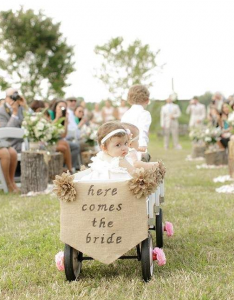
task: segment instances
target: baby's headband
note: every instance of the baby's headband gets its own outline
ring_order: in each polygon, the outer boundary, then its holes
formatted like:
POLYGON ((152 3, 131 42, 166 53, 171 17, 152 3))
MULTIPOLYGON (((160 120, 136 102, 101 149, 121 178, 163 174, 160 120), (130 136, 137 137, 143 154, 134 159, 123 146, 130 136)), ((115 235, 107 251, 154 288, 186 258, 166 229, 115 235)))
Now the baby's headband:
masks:
POLYGON ((118 133, 122 133, 120 132, 127 134, 128 134, 127 130, 121 129, 117 129, 113 131, 112 131, 108 134, 101 140, 101 144, 104 144, 106 140, 113 136, 114 135, 118 133))

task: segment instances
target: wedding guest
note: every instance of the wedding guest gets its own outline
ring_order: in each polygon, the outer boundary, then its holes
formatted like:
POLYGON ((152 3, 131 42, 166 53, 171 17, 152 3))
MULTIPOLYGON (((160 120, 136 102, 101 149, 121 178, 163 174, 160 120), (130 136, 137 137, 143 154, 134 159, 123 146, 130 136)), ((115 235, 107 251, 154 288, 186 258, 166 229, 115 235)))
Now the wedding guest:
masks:
POLYGON ((35 112, 40 112, 44 110, 46 108, 45 103, 44 101, 40 100, 33 100, 31 104, 30 103, 30 108, 35 112))
POLYGON ((164 132, 164 148, 167 149, 169 148, 169 143, 170 135, 172 135, 173 142, 175 150, 176 149, 181 149, 181 147, 178 141, 178 135, 179 126, 178 119, 181 115, 180 107, 176 104, 172 103, 172 99, 169 97, 166 101, 167 103, 163 106, 162 106, 160 114, 160 123, 162 128, 164 132))
POLYGON ((228 104, 224 103, 222 106, 220 122, 220 126, 223 130, 221 136, 220 142, 223 148, 228 148, 228 144, 230 140, 231 134, 230 130, 231 130, 230 126, 227 121, 229 113, 230 113, 230 108, 228 104))
POLYGON ((106 122, 115 120, 114 113, 114 107, 112 106, 112 102, 109 100, 107 100, 105 101, 105 105, 102 109, 102 116, 104 123, 106 122))
POLYGON ((76 120, 75 111, 77 104, 77 99, 74 97, 70 97, 66 99, 67 106, 68 122, 68 128, 66 138, 67 140, 71 141, 75 139, 78 139, 79 135, 79 130, 78 132, 76 120))
POLYGON ((196 96, 194 96, 189 105, 187 108, 186 113, 191 115, 190 116, 189 127, 198 127, 202 125, 206 117, 206 110, 205 105, 200 103, 199 100, 200 99, 196 96))
POLYGON ((208 116, 208 120, 210 124, 214 127, 219 127, 220 123, 220 114, 216 107, 214 106, 210 106, 210 108, 208 116))
POLYGON ((117 120, 121 120, 126 111, 130 108, 126 106, 126 101, 122 99, 121 100, 120 106, 117 108, 117 120))
MULTIPOLYGON (((66 118, 65 119, 62 124, 64 125, 65 132, 62 138, 65 138, 67 135, 68 120, 67 107, 67 102, 63 100, 57 100, 59 101, 55 102, 54 106, 52 109, 55 119, 53 120, 57 121, 62 118, 66 118)), ((70 148, 72 165, 73 169, 79 169, 80 167, 78 163, 78 155, 80 155, 80 149, 79 144, 71 141, 64 141, 63 143, 64 145, 64 142, 68 143, 70 148)), ((71 171, 71 165, 69 160, 68 159, 66 164, 69 170, 71 171), (69 166, 67 164, 68 162, 69 166)), ((69 158, 69 153, 67 153, 67 154, 69 158)))
MULTIPOLYGON (((1 106, 0 107, 0 127, 13 127, 20 128, 24 117, 23 114, 24 111, 28 111, 29 109, 26 102, 25 98, 21 95, 20 95, 16 89, 10 88, 6 90, 6 94, 5 103, 1 106)), ((21 139, 15 138, 13 139, 8 139, 6 140, 10 142, 10 146, 14 148, 17 152, 21 152, 21 147, 23 140, 21 139)))
POLYGON ((85 124, 87 120, 84 116, 84 110, 83 106, 79 105, 75 108, 75 117, 76 127, 77 125, 79 129, 85 124))
POLYGON ((150 94, 147 88, 143 85, 137 84, 139 85, 134 85, 129 89, 128 96, 128 102, 131 106, 131 108, 130 109, 126 111, 121 120, 121 122, 125 123, 129 123, 134 125, 138 127, 139 131, 139 146, 138 151, 145 152, 147 151, 148 144, 149 140, 148 136, 149 130, 151 123, 152 120, 150 112, 146 110, 147 107, 149 103, 149 96, 150 94))
POLYGON ((99 107, 99 103, 95 103, 93 113, 92 123, 99 125, 101 125, 103 121, 102 114, 102 113, 99 107))
POLYGON ((8 189, 9 192, 13 192, 15 193, 19 192, 19 190, 14 180, 15 173, 17 165, 17 153, 15 149, 11 147, 1 147, 1 144, 2 140, 0 140, 0 161, 1 167, 8 189))

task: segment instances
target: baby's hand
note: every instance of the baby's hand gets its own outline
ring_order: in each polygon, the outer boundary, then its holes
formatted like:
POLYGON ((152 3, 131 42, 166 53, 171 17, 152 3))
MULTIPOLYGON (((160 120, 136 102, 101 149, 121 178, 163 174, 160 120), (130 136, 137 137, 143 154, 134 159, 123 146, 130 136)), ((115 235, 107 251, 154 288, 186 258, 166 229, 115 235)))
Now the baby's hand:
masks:
POLYGON ((138 151, 142 152, 146 152, 147 148, 146 146, 140 146, 138 149, 138 151))

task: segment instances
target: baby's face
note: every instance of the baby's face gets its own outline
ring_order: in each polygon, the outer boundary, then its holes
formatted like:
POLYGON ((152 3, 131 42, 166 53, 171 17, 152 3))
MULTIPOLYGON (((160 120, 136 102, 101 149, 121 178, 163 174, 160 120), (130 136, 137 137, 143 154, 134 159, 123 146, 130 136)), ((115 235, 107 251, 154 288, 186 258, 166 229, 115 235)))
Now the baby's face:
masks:
POLYGON ((111 139, 107 145, 104 150, 104 152, 107 152, 110 156, 115 157, 125 157, 128 153, 128 136, 126 135, 122 137, 112 137, 111 139))

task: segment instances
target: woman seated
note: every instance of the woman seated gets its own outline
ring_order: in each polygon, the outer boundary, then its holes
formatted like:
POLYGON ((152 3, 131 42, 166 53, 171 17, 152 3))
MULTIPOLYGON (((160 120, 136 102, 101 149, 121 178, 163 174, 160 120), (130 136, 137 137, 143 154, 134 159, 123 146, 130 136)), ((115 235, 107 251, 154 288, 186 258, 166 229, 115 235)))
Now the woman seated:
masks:
POLYGON ((220 127, 222 128, 222 132, 220 142, 220 146, 225 149, 228 148, 228 142, 229 144, 231 134, 230 129, 231 129, 227 121, 229 113, 230 113, 230 108, 228 104, 226 103, 225 102, 222 106, 221 116, 220 121, 220 127))
POLYGON ((0 161, 2 170, 8 189, 9 193, 10 192, 16 193, 20 191, 19 190, 14 180, 15 173, 17 165, 17 153, 15 149, 11 147, 7 148, 8 147, 0 147, 0 161))

